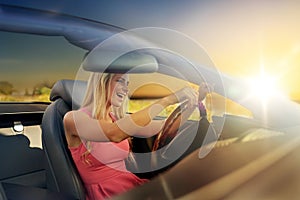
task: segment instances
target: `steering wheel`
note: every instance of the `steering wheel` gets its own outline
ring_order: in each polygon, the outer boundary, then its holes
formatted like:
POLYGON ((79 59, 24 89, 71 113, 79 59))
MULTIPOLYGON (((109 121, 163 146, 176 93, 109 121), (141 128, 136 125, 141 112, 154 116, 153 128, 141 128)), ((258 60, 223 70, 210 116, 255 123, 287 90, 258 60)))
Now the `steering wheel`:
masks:
POLYGON ((184 101, 186 102, 181 103, 169 116, 166 120, 164 126, 160 132, 159 132, 155 141, 153 145, 152 151, 155 151, 166 145, 178 134, 178 130, 180 125, 180 123, 175 123, 178 119, 179 121, 183 112, 183 111, 187 109, 187 105, 188 101, 184 101))

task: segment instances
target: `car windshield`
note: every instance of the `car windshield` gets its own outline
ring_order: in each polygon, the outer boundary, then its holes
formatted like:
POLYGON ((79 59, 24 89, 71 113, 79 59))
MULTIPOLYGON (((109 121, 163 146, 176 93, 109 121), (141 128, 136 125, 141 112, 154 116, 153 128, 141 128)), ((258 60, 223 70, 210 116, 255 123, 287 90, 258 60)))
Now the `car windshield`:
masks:
MULTIPOLYGON (((75 79, 78 71, 86 53, 83 49, 74 46, 61 37, 54 37, 33 35, 7 32, 0 32, 0 39, 3 50, 0 54, 1 69, 0 80, 0 102, 50 102, 49 97, 51 89, 55 82, 61 79, 75 79)), ((128 112, 132 113, 152 103, 170 92, 167 88, 163 88, 157 84, 147 84, 136 90, 130 95, 129 108, 128 112)), ((205 101, 209 116, 214 115, 221 116, 224 114, 229 114, 247 117, 252 117, 251 112, 240 105, 227 99, 227 107, 226 111, 222 108, 215 106, 211 104, 217 105, 216 101, 220 101, 223 97, 214 93, 205 101)), ((170 83, 179 81, 184 82, 180 79, 156 73, 152 82, 156 83, 154 79, 167 79, 170 83)), ((142 80, 149 80, 149 75, 145 74, 131 74, 131 83, 138 82, 142 80)), ((172 106, 162 112, 160 115, 165 117, 171 113, 176 106, 172 106)), ((196 111, 189 119, 198 119, 199 115, 196 111)), ((186 82, 185 85, 192 85, 194 84, 186 82)))
POLYGON ((0 41, 2 49, 0 55, 1 68, 0 79, 0 101, 8 101, 29 102, 36 101, 49 102, 49 97, 50 89, 57 80, 62 79, 74 79, 74 77, 85 52, 81 49, 69 44, 63 37, 52 37, 23 34, 16 33, 0 32, 0 41))

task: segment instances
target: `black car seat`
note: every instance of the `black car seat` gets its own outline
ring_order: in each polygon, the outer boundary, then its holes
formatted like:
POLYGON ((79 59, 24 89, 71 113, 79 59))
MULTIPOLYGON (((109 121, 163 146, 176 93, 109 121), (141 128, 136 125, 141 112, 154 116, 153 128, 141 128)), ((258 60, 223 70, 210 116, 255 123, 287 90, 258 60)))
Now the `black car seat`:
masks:
POLYGON ((84 186, 74 163, 67 145, 63 124, 63 116, 70 110, 79 108, 86 89, 86 81, 63 80, 59 80, 53 87, 50 95, 50 99, 52 102, 47 108, 44 114, 42 122, 42 142, 43 146, 49 166, 46 171, 47 179, 47 188, 53 191, 65 194, 75 199, 85 199, 85 191, 84 186), (76 89, 73 93, 73 88, 76 83, 76 89))

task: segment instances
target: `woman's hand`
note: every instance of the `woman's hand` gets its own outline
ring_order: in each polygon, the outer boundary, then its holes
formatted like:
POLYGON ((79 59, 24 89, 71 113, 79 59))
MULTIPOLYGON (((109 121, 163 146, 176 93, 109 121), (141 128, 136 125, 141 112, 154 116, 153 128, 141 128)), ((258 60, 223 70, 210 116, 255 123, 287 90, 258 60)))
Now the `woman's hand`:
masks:
POLYGON ((198 101, 197 102, 198 96, 198 91, 197 91, 190 87, 185 87, 168 96, 164 98, 165 100, 169 102, 170 105, 186 101, 188 101, 188 106, 191 107, 196 106, 198 101))
POLYGON ((203 82, 203 84, 202 82, 199 86, 198 95, 198 100, 199 102, 204 100, 208 93, 211 93, 213 90, 213 86, 203 82))

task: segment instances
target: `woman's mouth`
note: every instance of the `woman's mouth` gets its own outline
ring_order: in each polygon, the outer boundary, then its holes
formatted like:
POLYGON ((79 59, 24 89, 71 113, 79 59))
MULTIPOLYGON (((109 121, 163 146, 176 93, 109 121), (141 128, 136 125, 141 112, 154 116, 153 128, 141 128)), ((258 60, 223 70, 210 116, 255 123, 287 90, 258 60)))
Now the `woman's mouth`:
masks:
POLYGON ((122 99, 127 95, 123 93, 116 93, 117 96, 122 99))

